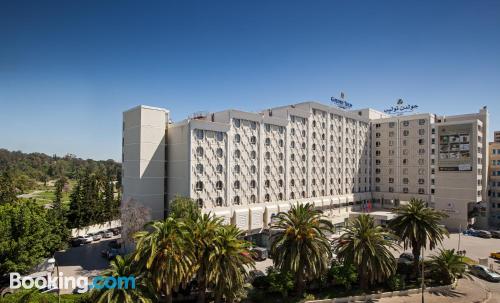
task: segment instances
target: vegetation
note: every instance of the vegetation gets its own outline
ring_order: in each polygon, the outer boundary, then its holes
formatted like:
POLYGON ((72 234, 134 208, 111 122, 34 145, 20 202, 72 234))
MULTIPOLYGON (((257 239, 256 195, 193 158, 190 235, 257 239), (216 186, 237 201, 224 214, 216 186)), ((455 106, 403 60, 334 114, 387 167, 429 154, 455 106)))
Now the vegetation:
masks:
POLYGON ((89 159, 85 160, 70 154, 60 157, 55 155, 51 156, 41 153, 23 153, 19 151, 9 151, 5 149, 0 149, 0 172, 4 172, 9 171, 18 192, 24 192, 32 188, 38 182, 46 183, 47 181, 64 177, 68 179, 76 179, 81 171, 88 169, 92 171, 103 170, 109 171, 114 180, 120 181, 121 177, 121 165, 113 160, 97 161, 89 159))
POLYGON ((65 239, 62 240, 58 225, 52 225, 52 211, 35 204, 32 200, 25 203, 12 203, 0 205, 0 275, 10 272, 17 272, 26 273, 44 258, 50 256, 64 244, 65 239))
POLYGON ((391 233, 386 231, 380 226, 375 226, 373 217, 363 214, 349 223, 344 234, 340 237, 336 244, 335 249, 337 256, 341 261, 355 266, 359 275, 361 288, 365 290, 371 285, 376 282, 382 282, 395 273, 397 264, 395 259, 390 250, 398 247, 395 236, 391 233))
MULTIPOLYGON (((92 290, 91 296, 94 303, 148 303, 157 302, 157 299, 151 291, 148 279, 135 268, 130 256, 123 258, 121 256, 117 256, 115 260, 111 261, 110 268, 101 275, 104 277, 114 277, 117 281, 121 281, 117 278, 124 277, 135 276, 136 280, 135 288, 133 288, 129 285, 122 285, 118 287, 110 289, 105 288, 92 290)), ((122 283, 126 283, 123 280, 122 283)))
POLYGON ((456 254, 454 249, 440 249, 439 253, 434 255, 430 257, 431 260, 428 267, 433 278, 435 280, 443 284, 451 284, 455 282, 460 277, 466 274, 467 264, 460 255, 456 254))
POLYGON ((447 216, 446 214, 427 207, 422 200, 415 199, 411 199, 409 204, 398 207, 393 211, 398 215, 388 223, 390 227, 403 243, 404 250, 411 247, 414 258, 414 272, 418 274, 419 262, 422 248, 434 249, 437 245, 441 243, 444 238, 448 233, 445 229, 440 226, 440 221, 447 216))
POLYGON ((68 218, 69 224, 71 228, 78 228, 94 224, 102 223, 119 217, 119 209, 121 197, 118 195, 115 199, 114 192, 114 186, 110 172, 99 171, 93 172, 88 169, 78 177, 77 182, 71 194, 68 218))
POLYGON ((189 235, 189 231, 186 225, 181 221, 170 217, 165 220, 152 222, 146 225, 145 231, 138 232, 134 237, 137 241, 136 250, 134 254, 134 259, 140 267, 142 272, 148 272, 152 280, 152 284, 157 294, 166 296, 166 301, 171 303, 173 292, 178 290, 181 284, 189 282, 193 273, 193 267, 196 265, 193 250, 193 242, 189 235))
POLYGON ((329 280, 333 282, 334 284, 338 284, 344 286, 347 290, 351 289, 353 284, 357 282, 358 278, 358 274, 357 274, 355 266, 352 264, 345 263, 341 263, 337 261, 333 261, 327 276, 329 280))
POLYGON ((306 282, 318 278, 328 270, 329 262, 332 256, 331 249, 331 244, 327 237, 327 233, 331 232, 333 226, 329 221, 325 220, 321 212, 314 210, 313 204, 301 204, 292 205, 291 209, 288 213, 281 212, 276 216, 276 220, 271 227, 280 231, 274 240, 271 250, 274 266, 282 272, 289 272, 293 274, 295 279, 294 283, 297 294, 302 295, 305 287, 306 282))

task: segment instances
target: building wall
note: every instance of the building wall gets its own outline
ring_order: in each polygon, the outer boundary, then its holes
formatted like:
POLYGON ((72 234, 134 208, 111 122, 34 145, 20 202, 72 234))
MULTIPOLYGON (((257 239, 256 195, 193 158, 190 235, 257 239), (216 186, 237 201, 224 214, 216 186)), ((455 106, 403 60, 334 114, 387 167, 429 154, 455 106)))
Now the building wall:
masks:
POLYGON ((489 200, 490 220, 490 225, 496 228, 500 228, 500 142, 493 142, 489 144, 488 152, 489 156, 488 173, 489 177, 488 182, 488 196, 489 200))
MULTIPOLYGON (((484 158, 481 149, 486 136, 487 112, 457 116, 437 117, 431 113, 391 117, 371 109, 346 111, 314 102, 305 102, 253 113, 231 110, 194 117, 181 122, 168 125, 167 182, 168 201, 177 195, 188 196, 196 200, 205 212, 213 211, 230 222, 250 232, 257 232, 266 227, 274 213, 288 209, 291 202, 310 202, 333 217, 333 221, 341 223, 356 209, 360 209, 371 198, 376 207, 390 208, 415 198, 424 199, 431 207, 446 210, 453 200, 453 211, 449 211, 450 219, 446 222, 451 229, 466 224, 470 203, 485 201, 482 188, 484 158), (472 172, 438 172, 438 126, 466 123, 473 125, 474 132, 471 137, 472 157, 475 162, 472 172), (460 193, 451 187, 458 185, 465 191, 460 193)), ((133 150, 127 144, 123 150, 133 150)), ((134 119, 124 116, 125 121, 134 119)))
POLYGON ((133 200, 149 208, 153 219, 160 219, 164 217, 165 201, 165 170, 166 148, 165 142, 167 133, 168 110, 145 106, 139 106, 123 113, 122 159, 123 179, 123 201, 128 201, 133 200))

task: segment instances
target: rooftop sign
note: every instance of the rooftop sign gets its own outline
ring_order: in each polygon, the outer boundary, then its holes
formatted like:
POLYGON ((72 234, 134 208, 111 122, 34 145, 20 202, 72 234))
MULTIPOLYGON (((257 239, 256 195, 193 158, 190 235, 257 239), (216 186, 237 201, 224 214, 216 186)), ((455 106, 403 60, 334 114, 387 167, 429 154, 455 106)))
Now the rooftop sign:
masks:
POLYGON ((418 105, 413 105, 407 104, 402 100, 404 99, 398 99, 398 102, 397 100, 396 105, 392 106, 384 111, 385 113, 393 115, 400 115, 404 113, 413 112, 414 109, 418 108, 418 105))
POLYGON ((335 97, 331 97, 331 102, 332 102, 338 107, 342 109, 348 109, 352 108, 352 104, 344 100, 344 94, 345 93, 341 92, 340 97, 340 99, 339 99, 335 97))

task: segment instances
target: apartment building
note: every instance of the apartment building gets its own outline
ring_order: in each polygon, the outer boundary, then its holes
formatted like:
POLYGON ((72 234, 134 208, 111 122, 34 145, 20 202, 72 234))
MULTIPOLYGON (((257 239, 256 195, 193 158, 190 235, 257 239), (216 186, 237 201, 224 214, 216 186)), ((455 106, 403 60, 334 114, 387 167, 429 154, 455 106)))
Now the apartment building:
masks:
MULTIPOLYGON (((488 152, 489 156, 488 173, 489 177, 488 182, 488 196, 489 200, 490 220, 490 225, 496 228, 500 228, 500 142, 494 142, 490 142, 488 152)), ((495 132, 495 135, 499 133, 499 132, 495 132)), ((496 141, 496 135, 495 138, 496 141)))
POLYGON ((494 142, 495 142, 499 143, 500 141, 500 131, 495 131, 494 134, 494 142))
POLYGON ((169 110, 144 106, 139 106, 124 113, 123 146, 123 173, 124 201, 133 199, 151 208, 152 218, 159 219, 165 216, 169 201, 178 195, 192 197, 205 212, 212 212, 251 234, 260 234, 267 229, 274 215, 290 208, 290 203, 310 203, 327 214, 334 224, 341 226, 349 218, 369 210, 381 224, 392 218, 391 208, 407 202, 413 197, 423 199, 431 206, 447 212, 450 216, 444 223, 453 228, 468 225, 470 212, 487 196, 486 188, 482 189, 482 180, 486 180, 485 159, 481 151, 486 139, 487 109, 481 109, 480 113, 457 116, 439 116, 432 114, 393 116, 371 109, 345 110, 315 102, 304 102, 253 113, 234 110, 197 114, 183 121, 169 124, 169 110))

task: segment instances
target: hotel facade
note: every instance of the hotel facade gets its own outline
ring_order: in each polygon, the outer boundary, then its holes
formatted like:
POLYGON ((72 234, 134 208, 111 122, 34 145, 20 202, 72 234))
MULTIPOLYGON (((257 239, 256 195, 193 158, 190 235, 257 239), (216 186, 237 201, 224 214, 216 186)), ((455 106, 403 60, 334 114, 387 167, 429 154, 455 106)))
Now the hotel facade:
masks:
POLYGON ((482 108, 478 113, 450 116, 431 114, 417 114, 393 116, 371 109, 345 110, 315 102, 305 102, 270 109, 257 113, 229 110, 212 113, 198 113, 180 122, 172 123, 167 109, 144 106, 135 107, 123 113, 123 201, 134 200, 150 209, 152 219, 160 219, 166 216, 169 202, 177 196, 187 196, 195 200, 204 212, 211 212, 251 234, 258 235, 267 230, 275 214, 289 209, 291 203, 312 203, 316 209, 321 209, 339 227, 350 218, 369 211, 381 225, 394 216, 389 210, 414 198, 423 199, 429 206, 446 212, 449 217, 442 222, 450 229, 466 228, 471 222, 479 226, 488 224, 487 189, 487 153, 482 149, 486 147, 488 116, 487 108, 482 108))

